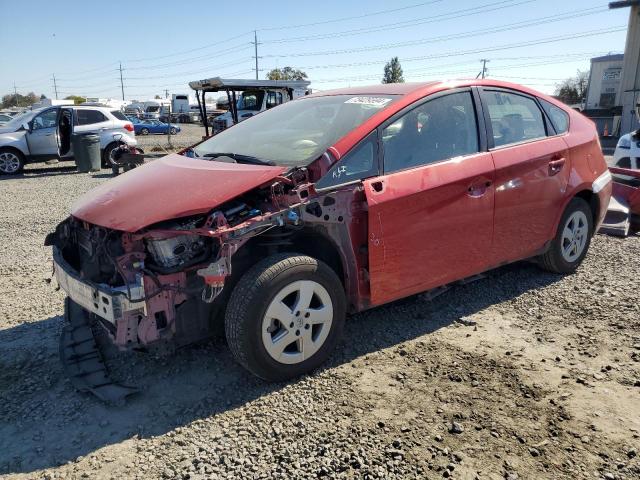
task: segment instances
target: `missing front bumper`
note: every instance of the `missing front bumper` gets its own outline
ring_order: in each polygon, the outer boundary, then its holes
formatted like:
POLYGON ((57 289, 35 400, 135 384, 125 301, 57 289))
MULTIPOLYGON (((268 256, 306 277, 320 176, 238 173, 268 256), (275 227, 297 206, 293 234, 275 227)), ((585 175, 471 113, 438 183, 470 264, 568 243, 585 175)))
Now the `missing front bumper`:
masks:
POLYGON ((88 315, 82 307, 69 298, 65 299, 65 323, 60 340, 60 355, 64 371, 67 375, 76 389, 83 392, 90 392, 104 402, 121 406, 129 395, 139 392, 137 388, 130 386, 122 385, 111 380, 108 371, 92 330, 88 315))

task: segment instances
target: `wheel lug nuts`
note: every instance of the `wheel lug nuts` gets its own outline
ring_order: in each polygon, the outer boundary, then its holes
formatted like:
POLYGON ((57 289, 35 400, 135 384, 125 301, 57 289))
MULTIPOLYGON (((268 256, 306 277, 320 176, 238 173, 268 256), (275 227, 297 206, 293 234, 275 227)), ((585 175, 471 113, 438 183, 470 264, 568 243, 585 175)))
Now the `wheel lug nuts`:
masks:
POLYGON ((296 336, 299 336, 300 335, 300 331, 298 330, 296 330, 296 336))
POLYGON ((309 324, 305 324, 305 329, 307 329, 307 331, 310 327, 310 325, 309 324))
POLYGON ((295 316, 300 316, 300 312, 298 310, 295 314, 295 316))
POLYGON ((290 324, 290 328, 293 328, 294 327, 294 323, 292 321, 290 324))
POLYGON ((308 318, 310 317, 310 313, 308 312, 306 312, 304 316, 306 317, 304 318, 308 318))

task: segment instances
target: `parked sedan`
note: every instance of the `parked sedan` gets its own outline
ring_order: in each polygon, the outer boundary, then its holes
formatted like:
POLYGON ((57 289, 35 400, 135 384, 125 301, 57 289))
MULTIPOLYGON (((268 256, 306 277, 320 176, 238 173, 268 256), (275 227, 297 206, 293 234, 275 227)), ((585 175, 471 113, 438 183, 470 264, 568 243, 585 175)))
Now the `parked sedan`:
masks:
MULTIPOLYGON (((533 258, 543 269, 567 275, 580 266, 609 203, 612 185, 593 123, 556 99, 522 86, 488 79, 411 84, 389 84, 321 92, 286 103, 233 126, 191 148, 144 165, 85 194, 45 243, 52 245, 57 281, 69 296, 66 309, 72 330, 95 320, 121 349, 169 341, 181 345, 208 337, 223 323, 230 351, 239 363, 264 380, 281 381, 315 369, 327 359, 342 334, 346 314, 358 312, 469 277, 510 262, 533 258)), ((67 351, 64 355, 75 359, 79 352, 67 351)))
POLYGON ((3 126, 13 119, 13 117, 7 114, 0 114, 0 126, 3 126))
POLYGON ((134 124, 135 133, 139 135, 160 134, 165 134, 170 133, 174 135, 181 131, 180 127, 170 124, 162 122, 158 120, 143 120, 138 123, 134 124))

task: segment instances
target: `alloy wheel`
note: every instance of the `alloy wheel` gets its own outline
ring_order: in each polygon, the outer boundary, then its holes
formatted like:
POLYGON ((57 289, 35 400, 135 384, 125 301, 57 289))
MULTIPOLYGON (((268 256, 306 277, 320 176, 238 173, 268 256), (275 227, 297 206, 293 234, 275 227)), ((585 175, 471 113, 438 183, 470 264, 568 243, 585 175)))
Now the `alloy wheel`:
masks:
POLYGON ((561 241, 561 253, 565 261, 571 263, 577 260, 583 252, 587 242, 588 232, 588 220, 584 212, 580 211, 575 211, 568 217, 563 230, 561 241))
POLYGON ((20 167, 20 159, 15 153, 9 152, 2 152, 0 155, 0 172, 7 174, 11 174, 17 172, 20 167))
POLYGON ((303 362, 315 354, 323 345, 329 335, 334 314, 331 297, 326 289, 319 283, 309 280, 299 280, 291 283, 282 289, 274 296, 266 310, 262 324, 262 340, 267 353, 276 361, 286 364, 295 364, 303 362))

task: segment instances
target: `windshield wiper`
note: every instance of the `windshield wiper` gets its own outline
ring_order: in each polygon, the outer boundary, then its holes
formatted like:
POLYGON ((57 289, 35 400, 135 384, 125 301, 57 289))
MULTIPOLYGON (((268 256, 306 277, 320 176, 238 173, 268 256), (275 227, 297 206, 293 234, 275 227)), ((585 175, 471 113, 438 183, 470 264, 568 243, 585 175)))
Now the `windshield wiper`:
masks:
POLYGON ((271 166, 275 166, 275 163, 273 161, 269 161, 263 160, 253 156, 231 153, 216 152, 214 153, 208 153, 201 156, 207 158, 211 158, 226 157, 230 158, 234 160, 238 163, 245 164, 264 165, 271 166))

